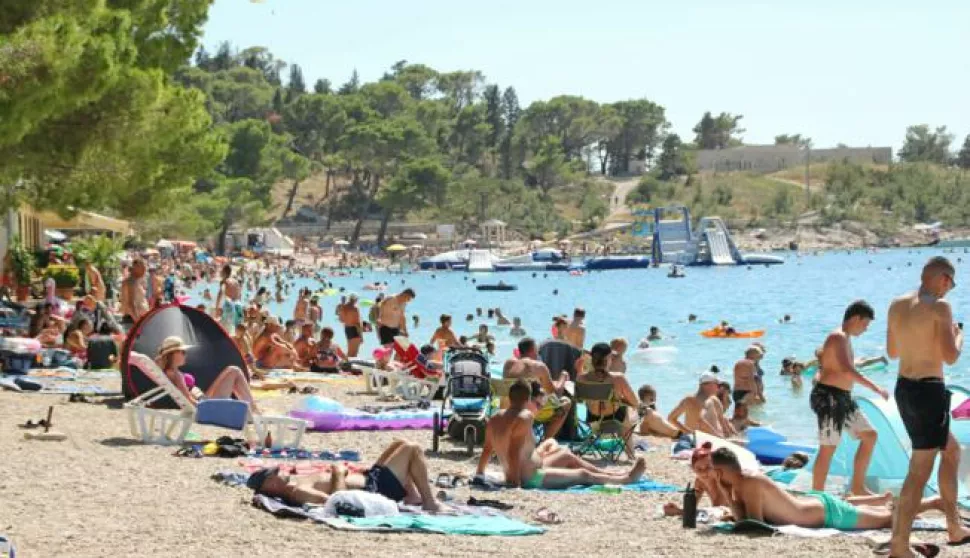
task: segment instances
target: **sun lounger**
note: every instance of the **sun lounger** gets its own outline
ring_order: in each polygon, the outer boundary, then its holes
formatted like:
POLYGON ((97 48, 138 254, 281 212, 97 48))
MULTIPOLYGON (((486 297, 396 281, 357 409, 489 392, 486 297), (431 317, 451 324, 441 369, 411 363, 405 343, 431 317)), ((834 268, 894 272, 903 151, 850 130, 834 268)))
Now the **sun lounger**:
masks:
POLYGON ((146 443, 159 444, 182 444, 192 423, 209 424, 242 431, 251 424, 255 431, 255 439, 262 443, 270 434, 273 448, 298 447, 307 426, 306 421, 289 417, 254 415, 250 412, 248 403, 232 400, 209 399, 201 401, 198 408, 173 384, 157 364, 148 356, 132 351, 128 360, 130 366, 136 366, 158 386, 125 403, 132 435, 146 443), (166 397, 170 397, 180 409, 176 410, 153 409, 149 406, 166 397), (241 414, 247 420, 240 420, 241 414))

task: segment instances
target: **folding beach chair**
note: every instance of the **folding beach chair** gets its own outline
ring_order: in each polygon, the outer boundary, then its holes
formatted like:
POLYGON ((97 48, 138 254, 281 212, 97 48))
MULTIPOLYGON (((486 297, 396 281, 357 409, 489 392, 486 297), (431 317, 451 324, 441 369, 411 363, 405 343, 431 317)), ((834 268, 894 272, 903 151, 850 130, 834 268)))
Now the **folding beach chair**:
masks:
POLYGON ((396 358, 405 366, 407 372, 400 375, 398 390, 404 399, 410 401, 424 398, 424 389, 428 390, 427 399, 433 399, 439 389, 445 388, 445 375, 443 370, 433 371, 417 348, 407 337, 399 336, 394 339, 394 349, 396 358))
POLYGON ((146 443, 159 444, 182 444, 193 423, 213 425, 244 432, 251 424, 255 432, 255 439, 262 443, 270 435, 273 449, 299 447, 308 422, 303 420, 280 416, 252 415, 248 403, 230 399, 208 399, 201 401, 197 407, 173 384, 158 365, 148 356, 132 351, 128 359, 130 366, 135 366, 155 383, 156 387, 134 398, 125 404, 132 435, 146 443), (151 409, 150 405, 168 396, 178 405, 179 410, 151 409))
POLYGON ((582 440, 572 446, 572 450, 581 457, 591 453, 603 459, 615 463, 626 449, 625 434, 625 426, 621 421, 614 419, 605 419, 601 417, 594 421, 589 420, 589 408, 598 408, 600 404, 616 405, 618 401, 615 397, 612 383, 594 382, 576 382, 575 387, 575 393, 576 403, 585 403, 587 410, 586 422, 580 424, 579 432, 584 436, 582 440))

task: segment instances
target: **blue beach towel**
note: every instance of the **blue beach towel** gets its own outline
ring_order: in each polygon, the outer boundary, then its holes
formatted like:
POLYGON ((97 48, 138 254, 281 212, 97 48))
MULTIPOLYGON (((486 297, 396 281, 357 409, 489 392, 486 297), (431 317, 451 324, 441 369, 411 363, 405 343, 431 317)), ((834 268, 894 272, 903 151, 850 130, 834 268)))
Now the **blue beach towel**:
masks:
POLYGON ((343 518, 328 518, 324 523, 337 529, 370 530, 413 531, 438 534, 492 536, 520 536, 542 534, 546 529, 503 516, 490 516, 486 517, 466 516, 398 515, 400 516, 364 518, 347 517, 343 518))
POLYGON ((566 492, 575 493, 594 493, 598 492, 605 493, 619 492, 664 493, 680 492, 682 488, 664 483, 657 482, 644 478, 636 483, 616 486, 612 485, 605 487, 601 485, 591 486, 576 486, 565 489, 566 492))

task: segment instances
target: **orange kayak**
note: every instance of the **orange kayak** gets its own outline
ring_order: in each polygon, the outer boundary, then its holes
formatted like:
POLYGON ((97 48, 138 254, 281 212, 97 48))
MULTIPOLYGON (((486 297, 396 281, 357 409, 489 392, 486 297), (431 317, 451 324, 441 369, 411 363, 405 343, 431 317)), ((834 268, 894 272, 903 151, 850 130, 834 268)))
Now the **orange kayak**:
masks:
POLYGON ((735 332, 730 335, 722 331, 714 329, 701 331, 701 335, 707 338, 759 338, 763 336, 766 330, 756 330, 744 332, 735 332))

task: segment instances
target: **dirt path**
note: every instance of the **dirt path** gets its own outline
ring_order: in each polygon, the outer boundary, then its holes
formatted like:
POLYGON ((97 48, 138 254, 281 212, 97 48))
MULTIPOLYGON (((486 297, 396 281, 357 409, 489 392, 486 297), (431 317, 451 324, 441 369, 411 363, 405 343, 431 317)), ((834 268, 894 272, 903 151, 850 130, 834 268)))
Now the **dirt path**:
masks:
POLYGON ((620 214, 627 213, 629 209, 625 201, 627 196, 637 185, 639 181, 639 177, 632 177, 612 182, 615 188, 612 196, 610 199, 610 213, 608 220, 620 214))

